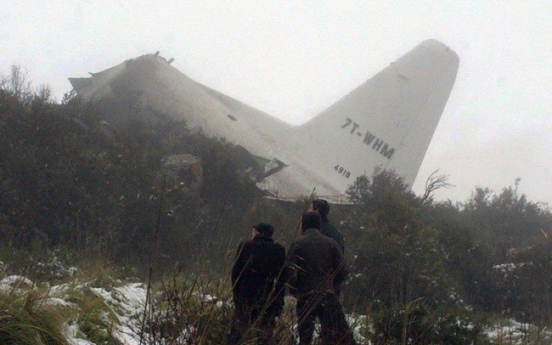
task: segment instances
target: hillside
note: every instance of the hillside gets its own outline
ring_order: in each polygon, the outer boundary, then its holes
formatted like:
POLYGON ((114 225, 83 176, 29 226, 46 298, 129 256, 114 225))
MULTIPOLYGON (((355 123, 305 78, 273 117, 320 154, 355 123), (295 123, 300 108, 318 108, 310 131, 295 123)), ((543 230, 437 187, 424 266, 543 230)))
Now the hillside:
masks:
MULTIPOLYGON (((0 301, 1 318, 10 326, 0 326, 0 339, 9 335, 17 315, 30 315, 42 309, 31 306, 45 295, 59 304, 51 313, 65 317, 63 303, 72 303, 70 315, 78 314, 102 334, 110 334, 123 315, 108 310, 105 295, 118 296, 119 291, 151 282, 157 291, 189 292, 183 304, 155 308, 169 308, 176 316, 189 315, 174 327, 179 333, 191 326, 206 333, 197 343, 217 343, 226 331, 229 308, 196 315, 199 296, 216 296, 217 302, 229 295, 228 270, 232 266, 236 242, 248 236, 251 224, 266 220, 277 228, 276 240, 286 245, 297 235, 298 219, 309 200, 282 203, 263 198, 254 183, 255 164, 245 150, 221 139, 210 139, 163 115, 128 104, 114 108, 102 103, 87 103, 68 93, 60 103, 50 99, 47 87, 36 90, 14 73, 0 84, 0 251, 2 290, 0 301), (14 293, 27 278, 32 283, 19 294, 14 293), (93 316, 95 312, 112 317, 112 323, 93 316), (205 326, 206 319, 217 321, 215 326, 205 326)), ((520 321, 530 334, 531 344, 548 344, 546 329, 552 323, 552 308, 548 299, 552 291, 552 215, 549 206, 527 200, 517 189, 520 180, 498 192, 476 187, 469 200, 459 204, 433 201, 431 191, 447 187, 446 177, 433 177, 425 196, 414 195, 392 171, 381 171, 359 178, 348 191, 352 205, 334 205, 329 217, 344 234, 350 275, 344 290, 344 303, 349 314, 367 321, 361 335, 374 344, 487 344, 486 329, 504 319, 520 321)), ((75 333, 92 342, 94 332, 75 333)), ((150 330, 155 312, 147 312, 150 330)), ((62 319, 51 327, 67 324, 62 319)), ((125 342, 110 337, 113 344, 125 342)), ((54 344, 56 339, 42 343, 54 344)))

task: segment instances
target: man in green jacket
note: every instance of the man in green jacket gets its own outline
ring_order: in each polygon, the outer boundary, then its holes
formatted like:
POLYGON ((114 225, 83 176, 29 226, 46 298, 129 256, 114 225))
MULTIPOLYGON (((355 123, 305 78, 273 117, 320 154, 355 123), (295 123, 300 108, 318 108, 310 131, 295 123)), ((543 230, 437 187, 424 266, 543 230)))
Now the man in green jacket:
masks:
POLYGON ((332 345, 352 345, 356 344, 349 328, 340 302, 334 290, 339 288, 347 274, 347 270, 344 258, 338 245, 333 239, 320 234, 321 217, 317 212, 309 211, 302 216, 302 235, 292 242, 283 276, 288 285, 290 292, 297 300, 297 306, 298 328, 300 340, 300 345, 310 345, 313 337, 314 325, 316 318, 320 319, 321 329, 321 339, 323 344, 332 345))

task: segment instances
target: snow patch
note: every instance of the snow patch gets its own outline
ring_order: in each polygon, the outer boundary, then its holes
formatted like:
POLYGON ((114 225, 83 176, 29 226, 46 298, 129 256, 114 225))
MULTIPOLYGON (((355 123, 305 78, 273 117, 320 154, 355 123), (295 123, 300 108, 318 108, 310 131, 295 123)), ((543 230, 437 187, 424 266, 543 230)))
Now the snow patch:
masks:
POLYGON ((131 284, 115 287, 110 291, 103 288, 91 288, 91 291, 103 299, 106 304, 117 317, 119 324, 115 326, 111 334, 124 345, 132 345, 139 344, 140 340, 141 319, 146 301, 146 291, 142 283, 131 283, 131 284))
POLYGON ((34 289, 34 284, 32 281, 25 277, 17 275, 14 275, 3 278, 0 282, 0 292, 20 291, 23 288, 34 289))
POLYGON ((95 344, 89 341, 84 339, 78 338, 79 327, 76 323, 71 325, 65 325, 63 330, 63 334, 64 334, 67 340, 70 345, 95 345, 95 344))
POLYGON ((491 340, 501 343, 506 343, 514 345, 520 345, 527 344, 532 339, 540 339, 548 342, 552 340, 552 332, 545 329, 541 330, 536 326, 528 323, 522 323, 512 319, 508 319, 507 321, 487 328, 484 331, 491 340))

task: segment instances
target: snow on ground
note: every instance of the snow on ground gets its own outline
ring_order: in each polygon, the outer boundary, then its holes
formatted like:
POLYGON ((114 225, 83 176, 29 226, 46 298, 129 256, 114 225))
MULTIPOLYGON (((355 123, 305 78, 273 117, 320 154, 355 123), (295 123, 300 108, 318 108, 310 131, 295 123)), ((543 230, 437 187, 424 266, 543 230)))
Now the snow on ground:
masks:
POLYGON ((492 266, 493 269, 500 272, 507 273, 512 272, 527 265, 533 265, 533 263, 531 262, 523 262, 521 263, 506 263, 492 266))
MULTIPOLYGON (((111 333, 114 337, 124 345, 139 345, 140 339, 141 322, 146 300, 146 290, 142 283, 131 283, 117 287, 114 287, 109 290, 105 288, 89 288, 90 291, 104 300, 105 305, 109 307, 112 313, 116 316, 118 323, 113 325, 111 333)), ((66 325, 65 333, 70 344, 75 345, 96 345, 85 339, 78 338, 79 329, 77 324, 66 325)), ((50 288, 51 293, 55 295, 62 295, 68 290, 68 284, 58 286, 54 286, 50 288)), ((86 283, 76 287, 77 290, 86 288, 86 283)))
MULTIPOLYGON (((367 317, 364 315, 346 315, 347 322, 352 329, 355 340, 360 344, 370 344, 370 342, 362 335, 366 333, 365 331, 368 326, 367 321, 367 317)), ((370 331, 374 331, 370 327, 370 331)))
MULTIPOLYGON (((79 285, 61 284, 49 288, 49 293, 42 301, 42 305, 55 306, 63 308, 77 308, 78 306, 74 303, 67 301, 67 293, 71 287, 77 290, 82 289, 88 289, 103 300, 105 304, 113 314, 118 322, 112 326, 111 334, 124 345, 139 345, 142 320, 146 298, 146 289, 142 283, 129 283, 109 288, 91 288, 84 284, 79 285)), ((515 345, 552 342, 552 331, 540 330, 534 325, 523 323, 510 319, 485 329, 485 333, 494 343, 504 343, 515 345)), ((32 281, 22 276, 9 276, 0 280, 0 293, 9 294, 15 293, 19 294, 36 288, 32 281)), ((355 339, 361 344, 370 344, 363 334, 374 332, 365 315, 347 315, 347 321, 352 327, 355 339)), ((80 338, 83 334, 79 330, 79 326, 73 319, 63 326, 63 331, 70 345, 96 345, 88 340, 80 338)), ((214 296, 206 294, 197 294, 198 299, 218 304, 226 303, 214 296)), ((187 334, 183 334, 179 343, 186 344, 187 334)))
POLYGON ((531 344, 535 343, 536 344, 550 343, 552 339, 552 332, 545 329, 541 330, 537 327, 531 324, 518 322, 512 319, 510 319, 501 323, 485 329, 485 332, 490 339, 494 341, 514 345, 531 344))
MULTIPOLYGON (((146 291, 142 283, 130 283, 118 287, 114 287, 109 290, 102 288, 88 288, 86 284, 75 285, 65 284, 50 287, 45 295, 40 300, 40 305, 45 306, 55 306, 61 308, 78 308, 77 304, 67 301, 68 297, 67 292, 72 288, 77 291, 85 289, 88 289, 98 296, 102 298, 105 304, 112 312, 116 317, 119 323, 113 324, 112 335, 124 345, 139 345, 140 341, 140 323, 146 299, 146 291)), ((13 275, 3 278, 0 282, 0 294, 23 294, 30 290, 35 290, 36 288, 34 283, 26 277, 13 275)), ((79 338, 79 328, 78 323, 74 320, 70 320, 63 326, 63 332, 71 345, 96 345, 85 339, 79 338)))
POLYGON ((78 338, 77 335, 79 331, 79 329, 78 325, 74 324, 72 325, 66 325, 64 326, 63 333, 65 336, 70 345, 95 345, 95 344, 87 340, 78 338))
POLYGON ((143 313, 146 300, 146 290, 142 283, 131 283, 131 284, 115 287, 110 292, 103 288, 90 288, 93 292, 103 299, 117 317, 119 324, 113 328, 112 335, 120 341, 124 345, 134 345, 140 343, 141 317, 143 313))
POLYGON ((54 297, 50 297, 43 300, 42 304, 45 305, 52 306, 56 306, 64 308, 73 308, 77 307, 77 305, 73 303, 67 301, 61 298, 54 297))
POLYGON ((0 282, 0 293, 5 293, 9 294, 14 293, 18 293, 25 290, 34 289, 34 283, 28 279, 22 276, 17 275, 13 275, 3 278, 0 282))

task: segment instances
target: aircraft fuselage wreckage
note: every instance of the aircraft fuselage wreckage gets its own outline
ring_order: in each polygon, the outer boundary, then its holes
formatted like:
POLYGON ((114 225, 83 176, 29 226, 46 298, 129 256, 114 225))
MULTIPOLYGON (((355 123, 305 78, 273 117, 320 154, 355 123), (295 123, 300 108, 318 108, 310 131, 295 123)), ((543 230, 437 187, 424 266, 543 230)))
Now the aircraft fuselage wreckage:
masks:
POLYGON ((442 43, 428 39, 309 121, 299 126, 291 125, 190 79, 156 53, 142 56, 98 73, 89 78, 70 78, 71 83, 79 96, 87 100, 109 97, 117 98, 123 88, 127 94, 137 95, 139 104, 186 121, 188 127, 200 129, 208 136, 222 137, 244 148, 260 162, 263 173, 258 179, 258 186, 276 198, 291 199, 310 194, 316 187, 316 195, 337 202, 346 202, 345 192, 359 175, 371 175, 376 167, 393 170, 412 186, 455 81, 459 63, 458 55, 442 43))

